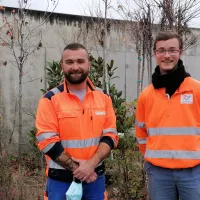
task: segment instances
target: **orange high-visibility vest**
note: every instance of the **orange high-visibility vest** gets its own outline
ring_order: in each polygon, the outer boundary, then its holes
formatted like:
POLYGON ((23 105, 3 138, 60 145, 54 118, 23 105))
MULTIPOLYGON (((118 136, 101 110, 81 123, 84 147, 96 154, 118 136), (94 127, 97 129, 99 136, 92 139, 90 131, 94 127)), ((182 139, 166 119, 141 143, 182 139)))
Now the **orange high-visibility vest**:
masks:
MULTIPOLYGON (((111 98, 102 92, 96 89, 88 78, 87 82, 88 86, 86 95, 83 104, 79 99, 79 98, 69 91, 66 85, 66 81, 62 84, 46 93, 39 103, 36 119, 37 134, 38 148, 45 154, 53 149, 55 144, 60 142, 66 153, 75 158, 87 160, 93 156, 97 149, 101 138, 108 135, 114 142, 114 147, 117 147, 118 141, 118 136, 116 128, 116 119, 112 104, 111 98)), ((47 174, 49 168, 56 169, 64 169, 48 156, 46 156, 47 164, 47 174)))
POLYGON ((145 89, 144 89, 139 98, 136 114, 136 135, 140 151, 144 156, 145 160, 148 161, 154 165, 166 168, 186 168, 193 167, 200 164, 200 82, 190 77, 186 77, 177 91, 169 99, 165 92, 165 88, 155 89, 152 84, 145 89))

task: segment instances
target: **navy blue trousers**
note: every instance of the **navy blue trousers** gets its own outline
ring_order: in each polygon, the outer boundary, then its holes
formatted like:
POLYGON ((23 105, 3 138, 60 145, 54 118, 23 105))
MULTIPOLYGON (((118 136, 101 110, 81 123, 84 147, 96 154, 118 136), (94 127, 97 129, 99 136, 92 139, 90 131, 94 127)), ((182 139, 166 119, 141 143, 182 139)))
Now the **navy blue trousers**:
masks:
MULTIPOLYGON (((105 175, 102 175, 98 177, 96 181, 88 184, 89 183, 84 182, 82 183, 83 187, 83 195, 82 200, 104 200, 105 184, 105 175)), ((66 195, 65 195, 71 183, 64 182, 51 179, 52 178, 48 178, 47 181, 46 190, 48 194, 48 200, 66 200, 66 195)))

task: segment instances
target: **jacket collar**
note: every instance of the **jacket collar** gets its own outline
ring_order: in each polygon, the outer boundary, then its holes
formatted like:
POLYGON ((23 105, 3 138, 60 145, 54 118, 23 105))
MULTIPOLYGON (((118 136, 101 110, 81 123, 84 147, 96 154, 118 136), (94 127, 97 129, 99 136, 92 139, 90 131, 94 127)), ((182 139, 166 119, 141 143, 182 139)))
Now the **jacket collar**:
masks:
POLYGON ((189 92, 191 92, 193 88, 191 88, 191 86, 189 82, 190 82, 191 78, 192 77, 186 77, 180 86, 177 90, 178 93, 189 92))
MULTIPOLYGON (((88 77, 87 80, 87 92, 91 92, 97 89, 95 87, 94 85, 90 79, 88 77)), ((66 93, 71 93, 67 85, 67 82, 65 77, 64 82, 64 91, 68 92, 66 93)))

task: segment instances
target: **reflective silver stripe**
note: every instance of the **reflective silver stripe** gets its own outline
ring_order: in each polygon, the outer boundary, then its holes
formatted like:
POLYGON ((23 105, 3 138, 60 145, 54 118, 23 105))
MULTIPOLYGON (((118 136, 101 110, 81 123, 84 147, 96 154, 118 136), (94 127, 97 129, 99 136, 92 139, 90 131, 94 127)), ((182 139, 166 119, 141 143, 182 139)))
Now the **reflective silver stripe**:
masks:
MULTIPOLYGON (((50 160, 48 166, 49 164, 49 168, 60 169, 66 169, 62 167, 58 164, 52 160, 50 160)), ((103 162, 100 162, 97 167, 103 164, 103 162)))
POLYGON ((147 138, 145 139, 136 138, 138 143, 141 144, 146 144, 147 138))
POLYGON ((59 135, 55 132, 46 132, 41 134, 37 136, 36 137, 38 142, 40 142, 44 140, 48 139, 54 136, 58 136, 59 135))
POLYGON ((47 153, 55 144, 56 143, 52 143, 47 146, 42 150, 43 153, 47 153))
POLYGON ((146 131, 148 131, 148 135, 150 136, 157 135, 200 135, 200 128, 192 127, 166 127, 168 128, 164 127, 166 128, 150 128, 146 131))
POLYGON ((152 158, 161 158, 178 159, 200 159, 200 151, 191 151, 175 150, 146 150, 145 157, 152 158))
POLYGON ((54 93, 55 94, 60 93, 60 91, 57 87, 50 90, 50 91, 54 93))
POLYGON ((98 91, 102 92, 103 94, 103 90, 100 88, 98 87, 94 88, 98 91))
POLYGON ((84 148, 94 146, 98 146, 101 138, 99 137, 95 137, 97 138, 92 138, 84 140, 61 140, 61 142, 64 148, 84 148))
POLYGON ((101 132, 104 134, 108 133, 112 133, 117 134, 117 130, 113 128, 107 128, 109 129, 105 129, 101 132))
POLYGON ((135 125, 139 127, 140 128, 146 128, 146 126, 144 122, 141 122, 135 121, 135 125))

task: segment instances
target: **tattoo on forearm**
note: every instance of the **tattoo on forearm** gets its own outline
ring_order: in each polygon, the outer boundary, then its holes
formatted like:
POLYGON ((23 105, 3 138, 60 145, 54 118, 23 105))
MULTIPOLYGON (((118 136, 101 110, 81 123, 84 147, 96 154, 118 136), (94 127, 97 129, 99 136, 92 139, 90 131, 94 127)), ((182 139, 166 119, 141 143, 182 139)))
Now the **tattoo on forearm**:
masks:
POLYGON ((69 156, 64 153, 66 152, 63 152, 57 159, 56 157, 56 162, 60 165, 66 169, 71 170, 69 171, 74 171, 78 166, 78 164, 72 160, 69 156))

